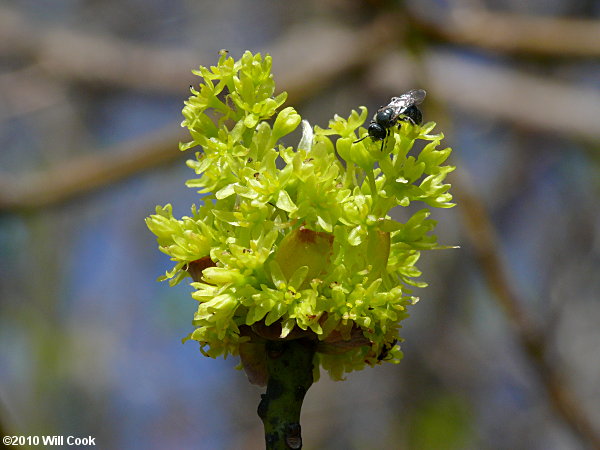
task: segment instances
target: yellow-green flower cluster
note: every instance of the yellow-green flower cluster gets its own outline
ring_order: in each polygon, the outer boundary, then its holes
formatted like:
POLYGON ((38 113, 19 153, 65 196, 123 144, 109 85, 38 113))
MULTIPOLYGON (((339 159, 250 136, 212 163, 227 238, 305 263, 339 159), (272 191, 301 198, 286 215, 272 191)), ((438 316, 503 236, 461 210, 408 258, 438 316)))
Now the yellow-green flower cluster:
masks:
POLYGON ((192 297, 200 303, 194 318, 195 331, 188 337, 200 342, 203 353, 211 357, 241 354, 243 367, 250 374, 260 362, 259 352, 267 339, 310 338, 318 342, 315 367, 321 366, 338 380, 346 372, 385 361, 397 362, 402 355, 397 344, 399 322, 407 316, 406 307, 416 301, 407 286, 424 286, 414 279, 421 274, 415 266, 421 250, 440 248, 431 232, 436 223, 428 218, 429 211, 423 208, 403 223, 390 219, 390 209, 419 201, 431 207, 452 207, 451 196, 443 179, 454 167, 442 165, 452 150, 438 147, 444 135, 432 133, 434 122, 416 126, 406 123, 393 129, 382 151, 380 143, 367 139, 355 144, 359 136, 365 136, 366 107, 346 118, 334 116, 327 129, 312 128, 304 121, 301 142, 295 149, 285 138, 301 124, 301 117, 291 106, 281 109, 286 99, 286 92, 275 96, 270 57, 247 52, 237 61, 222 52, 218 65, 193 72, 204 79, 183 107, 183 125, 189 129, 192 140, 180 146, 183 151, 197 146, 196 160, 187 161, 198 177, 187 182, 204 194, 201 207, 192 206, 191 217, 173 218, 171 206, 158 207, 146 224, 157 235, 159 248, 177 263, 163 278, 175 283, 190 275, 194 280, 192 297))

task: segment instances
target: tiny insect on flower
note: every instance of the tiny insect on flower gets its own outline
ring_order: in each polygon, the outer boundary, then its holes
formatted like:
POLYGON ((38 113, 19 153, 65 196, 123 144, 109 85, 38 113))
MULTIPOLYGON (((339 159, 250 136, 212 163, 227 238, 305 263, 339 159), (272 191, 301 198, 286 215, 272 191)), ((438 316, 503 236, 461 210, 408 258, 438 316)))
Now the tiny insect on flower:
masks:
MULTIPOLYGON (((393 97, 388 105, 381 107, 376 113, 368 128, 368 134, 353 143, 357 143, 370 136, 374 140, 383 140, 389 136, 390 129, 401 121, 409 122, 414 125, 418 125, 422 123, 422 114, 417 105, 422 103, 426 95, 426 91, 421 89, 414 89, 398 97, 393 97)), ((384 142, 382 142, 382 151, 384 146, 384 142)))

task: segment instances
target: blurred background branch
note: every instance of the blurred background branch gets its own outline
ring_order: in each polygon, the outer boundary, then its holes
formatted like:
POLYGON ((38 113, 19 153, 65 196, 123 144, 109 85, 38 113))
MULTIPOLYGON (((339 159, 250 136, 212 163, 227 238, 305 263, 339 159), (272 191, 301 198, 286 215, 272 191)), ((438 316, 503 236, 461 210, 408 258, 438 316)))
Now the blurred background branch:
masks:
POLYGON ((596 19, 547 17, 492 11, 476 6, 450 7, 444 14, 419 7, 406 9, 411 13, 412 23, 426 34, 436 39, 458 45, 465 45, 489 50, 519 54, 541 55, 563 58, 574 57, 583 58, 600 56, 600 21, 596 19))
POLYGON ((525 302, 515 290, 502 261, 494 228, 486 209, 476 194, 467 174, 459 169, 453 181, 453 188, 459 203, 459 208, 473 252, 489 288, 511 324, 511 328, 524 354, 547 393, 551 404, 556 411, 565 421, 576 435, 581 436, 593 449, 600 449, 600 435, 597 428, 581 405, 562 373, 569 370, 561 362, 551 358, 552 354, 551 348, 554 335, 553 330, 543 330, 524 308, 525 302))
POLYGON ((207 54, 203 55, 193 50, 181 50, 174 48, 162 49, 126 41, 107 34, 90 33, 58 26, 50 26, 39 20, 33 20, 12 7, 0 6, 0 54, 6 57, 10 56, 29 59, 31 64, 50 77, 72 82, 83 82, 141 90, 182 93, 182 86, 188 86, 193 77, 190 72, 190 62, 209 59, 207 54))
POLYGON ((142 171, 159 167, 183 156, 177 149, 177 141, 184 141, 187 137, 183 130, 174 127, 170 128, 116 147, 107 152, 94 151, 89 154, 70 159, 57 164, 51 168, 42 171, 17 175, 9 174, 0 174, 0 210, 24 211, 42 208, 66 201, 85 193, 104 187, 137 174, 142 171))

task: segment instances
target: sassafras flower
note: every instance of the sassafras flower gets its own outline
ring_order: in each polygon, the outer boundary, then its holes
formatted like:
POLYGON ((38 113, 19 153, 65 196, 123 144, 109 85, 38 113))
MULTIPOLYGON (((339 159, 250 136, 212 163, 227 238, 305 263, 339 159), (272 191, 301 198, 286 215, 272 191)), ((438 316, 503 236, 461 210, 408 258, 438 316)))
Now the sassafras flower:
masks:
POLYGON ((428 208, 422 208, 400 223, 389 216, 390 209, 419 202, 430 208, 447 208, 453 206, 445 176, 455 168, 444 163, 452 150, 440 147, 444 135, 433 133, 434 122, 417 125, 406 123, 393 127, 384 142, 358 138, 366 135, 367 110, 352 111, 348 117, 334 116, 327 128, 312 127, 291 107, 285 107, 286 93, 275 94, 270 57, 247 52, 237 61, 223 53, 216 66, 193 71, 203 79, 184 104, 182 125, 189 129, 191 140, 180 145, 181 150, 197 149, 196 156, 187 163, 197 176, 186 183, 203 194, 200 207, 193 206, 190 217, 174 218, 170 204, 159 208, 145 222, 156 236, 159 249, 170 256, 176 265, 162 277, 175 284, 190 276, 198 306, 193 322, 196 328, 187 338, 199 342, 203 353, 210 357, 240 355, 251 382, 265 383, 264 362, 265 341, 305 338, 316 342, 315 365, 327 371, 335 379, 341 379, 347 372, 386 362, 398 362, 401 356, 398 331, 410 305, 417 301, 411 289, 425 285, 416 266, 421 251, 441 248, 432 232, 435 226, 428 208), (303 122, 303 135, 297 147, 290 146, 289 135, 303 122))

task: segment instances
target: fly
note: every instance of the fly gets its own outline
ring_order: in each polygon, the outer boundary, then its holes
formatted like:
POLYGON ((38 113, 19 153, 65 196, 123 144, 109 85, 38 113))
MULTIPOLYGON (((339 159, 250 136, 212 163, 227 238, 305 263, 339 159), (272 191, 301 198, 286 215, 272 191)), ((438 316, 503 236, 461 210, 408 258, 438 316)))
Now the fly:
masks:
MULTIPOLYGON (((368 134, 353 143, 359 142, 370 136, 374 140, 384 140, 390 135, 390 129, 401 121, 410 122, 414 125, 418 125, 422 123, 422 114, 418 106, 422 103, 426 96, 426 91, 421 89, 414 89, 405 93, 398 97, 393 97, 388 105, 384 106, 377 110, 368 128, 368 134)), ((384 141, 381 149, 383 150, 384 141)))

